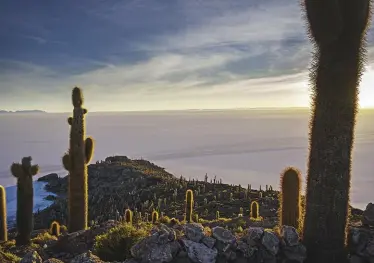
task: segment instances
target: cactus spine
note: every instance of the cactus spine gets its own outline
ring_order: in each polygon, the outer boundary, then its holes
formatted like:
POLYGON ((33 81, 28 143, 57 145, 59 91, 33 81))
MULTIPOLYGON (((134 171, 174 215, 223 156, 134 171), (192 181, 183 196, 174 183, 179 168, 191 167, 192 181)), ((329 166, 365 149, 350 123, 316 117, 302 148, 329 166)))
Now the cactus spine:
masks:
POLYGON ((70 147, 68 152, 63 156, 62 160, 64 168, 69 171, 69 195, 68 199, 69 205, 69 219, 68 226, 69 232, 73 232, 86 229, 88 224, 88 184, 87 165, 90 161, 93 155, 94 147, 94 143, 93 139, 89 137, 85 138, 85 115, 88 111, 82 107, 83 103, 83 94, 79 87, 75 87, 72 92, 73 116, 68 118, 68 123, 70 126, 70 147))
MULTIPOLYGON (((125 212, 125 222, 129 224, 132 224, 133 220, 133 213, 130 209, 126 209, 125 212)), ((141 214, 140 215, 141 217, 141 214)))
POLYGON ((259 203, 256 201, 252 201, 250 207, 250 218, 253 219, 258 219, 259 217, 259 203))
POLYGON ((16 245, 26 245, 30 244, 31 236, 31 232, 33 229, 33 181, 32 176, 35 176, 39 171, 39 165, 31 165, 32 157, 25 157, 21 159, 21 163, 13 163, 10 169, 13 176, 17 178, 17 209, 16 216, 17 230, 18 234, 16 238, 16 245))
POLYGON ((51 224, 50 229, 50 234, 56 236, 57 238, 60 234, 60 225, 57 221, 53 221, 51 224))
POLYGON ((280 226, 285 225, 292 226, 300 231, 302 222, 301 221, 301 175, 300 171, 293 167, 288 167, 282 172, 280 180, 281 182, 280 205, 280 213, 279 211, 280 219, 280 226))
POLYGON ((310 120, 309 157, 307 177, 306 203, 303 240, 307 248, 308 262, 333 263, 347 262, 347 252, 346 247, 352 160, 352 148, 354 141, 354 132, 356 116, 358 109, 358 86, 363 72, 365 59, 365 37, 370 18, 371 6, 371 0, 350 1, 342 0, 326 1, 304 0, 304 7, 311 40, 314 44, 314 57, 311 68, 310 81, 312 85, 312 116, 310 120))
POLYGON ((194 200, 193 199, 193 191, 189 189, 189 190, 186 191, 186 198, 185 211, 185 215, 186 213, 185 219, 188 223, 192 223, 193 204, 194 200))
POLYGON ((8 240, 7 235, 7 219, 6 196, 6 192, 4 187, 0 185, 0 241, 6 241, 8 240))
POLYGON ((153 211, 152 214, 152 223, 155 224, 158 220, 159 219, 159 215, 157 211, 153 211))

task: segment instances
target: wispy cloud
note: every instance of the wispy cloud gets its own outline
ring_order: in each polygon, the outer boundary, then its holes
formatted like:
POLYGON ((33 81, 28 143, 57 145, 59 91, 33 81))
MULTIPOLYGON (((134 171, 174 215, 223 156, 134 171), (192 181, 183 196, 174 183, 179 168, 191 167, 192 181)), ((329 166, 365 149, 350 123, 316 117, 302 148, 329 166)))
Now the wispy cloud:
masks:
POLYGON ((70 90, 75 84, 84 87, 86 96, 96 110, 111 109, 144 109, 205 107, 265 105, 304 105, 308 104, 307 69, 310 58, 311 47, 305 33, 299 5, 292 0, 242 1, 176 1, 169 5, 156 1, 147 3, 143 0, 131 1, 83 1, 74 7, 71 1, 60 3, 58 7, 49 6, 45 12, 34 9, 28 12, 39 14, 40 20, 30 20, 30 26, 24 27, 9 17, 8 24, 18 30, 13 33, 0 28, 0 34, 6 34, 19 45, 14 35, 20 35, 39 44, 39 47, 27 45, 14 49, 10 42, 0 52, 0 103, 9 107, 14 105, 31 107, 30 97, 34 97, 32 106, 42 105, 49 110, 64 110, 69 108, 70 90))

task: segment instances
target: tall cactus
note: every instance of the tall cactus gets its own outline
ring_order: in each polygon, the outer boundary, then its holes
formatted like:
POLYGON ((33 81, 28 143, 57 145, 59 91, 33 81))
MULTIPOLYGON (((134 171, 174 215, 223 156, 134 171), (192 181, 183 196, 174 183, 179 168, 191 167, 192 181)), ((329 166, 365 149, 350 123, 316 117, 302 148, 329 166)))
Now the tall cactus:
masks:
POLYGON ((302 223, 301 221, 301 174, 299 170, 293 167, 288 167, 282 172, 280 180, 281 182, 280 205, 279 211, 280 221, 280 226, 285 225, 292 226, 300 231, 302 223))
POLYGON ((94 143, 93 139, 89 137, 85 138, 85 115, 88 111, 84 108, 82 108, 83 102, 83 95, 79 87, 75 87, 72 92, 72 102, 74 107, 73 112, 73 117, 68 117, 68 123, 70 126, 70 147, 68 152, 63 156, 62 160, 64 168, 69 171, 69 195, 68 199, 69 203, 69 213, 68 228, 69 232, 73 232, 86 229, 88 224, 88 184, 87 165, 90 161, 93 155, 94 147, 94 143))
POLYGON ((310 123, 310 138, 305 217, 303 239, 307 247, 309 262, 333 263, 346 261, 346 251, 347 227, 350 185, 351 178, 352 150, 358 101, 358 87, 363 70, 365 58, 365 37, 370 17, 371 4, 369 0, 332 0, 328 1, 304 0, 304 7, 311 40, 314 44, 314 60, 312 64, 310 78, 312 86, 312 99, 313 113, 310 123))
POLYGON ((185 219, 188 223, 192 223, 193 222, 192 218, 193 208, 193 191, 189 189, 189 190, 186 191, 186 195, 185 212, 186 217, 185 219))
POLYGON ((17 207, 16 218, 17 230, 18 234, 16 238, 16 245, 19 246, 26 245, 30 244, 31 240, 31 232, 33 229, 33 181, 32 176, 35 176, 39 171, 39 165, 31 165, 32 157, 25 157, 21 159, 21 163, 13 163, 10 168, 12 175, 17 178, 17 207))
POLYGON ((6 197, 6 192, 4 187, 0 185, 0 241, 6 241, 8 240, 7 235, 7 216, 6 197))

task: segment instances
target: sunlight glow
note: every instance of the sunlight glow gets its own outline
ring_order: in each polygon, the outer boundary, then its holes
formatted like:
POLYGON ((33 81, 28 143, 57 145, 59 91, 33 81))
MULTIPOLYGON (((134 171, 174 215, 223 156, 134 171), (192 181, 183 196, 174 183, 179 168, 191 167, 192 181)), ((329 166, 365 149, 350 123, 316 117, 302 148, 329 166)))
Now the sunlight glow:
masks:
POLYGON ((369 66, 368 68, 367 66, 366 72, 363 74, 362 79, 360 85, 359 104, 360 108, 374 108, 374 92, 373 88, 374 84, 374 71, 373 66, 369 66))

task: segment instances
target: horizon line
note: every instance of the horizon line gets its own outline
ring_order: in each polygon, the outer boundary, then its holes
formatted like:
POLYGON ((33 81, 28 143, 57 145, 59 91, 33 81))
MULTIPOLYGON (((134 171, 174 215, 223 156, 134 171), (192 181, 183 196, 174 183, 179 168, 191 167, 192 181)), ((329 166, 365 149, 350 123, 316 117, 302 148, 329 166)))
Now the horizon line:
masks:
MULTIPOLYGON (((250 108, 252 107, 236 108, 219 108, 195 109, 191 108, 183 109, 169 109, 147 110, 109 110, 89 111, 89 107, 88 110, 89 113, 136 113, 157 112, 177 112, 188 111, 192 112, 207 111, 237 111, 244 110, 242 111, 257 110, 264 110, 262 111, 271 110, 289 110, 302 111, 311 110, 310 106, 308 107, 258 107, 250 108)), ((70 113, 70 111, 48 111, 40 110, 34 109, 36 110, 16 110, 12 111, 4 110, 0 110, 0 115, 4 114, 23 114, 21 113, 30 114, 51 114, 66 113, 70 113)), ((374 110, 374 107, 359 107, 359 110, 374 110)))

